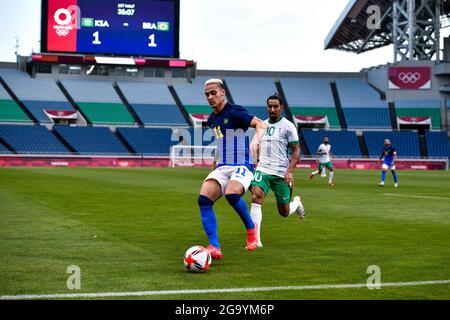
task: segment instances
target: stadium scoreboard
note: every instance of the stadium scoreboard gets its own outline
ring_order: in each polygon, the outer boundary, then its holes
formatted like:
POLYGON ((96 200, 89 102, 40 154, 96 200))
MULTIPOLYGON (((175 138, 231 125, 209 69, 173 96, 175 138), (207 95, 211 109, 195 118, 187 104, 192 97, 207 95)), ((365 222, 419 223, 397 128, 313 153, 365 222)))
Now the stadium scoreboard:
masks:
POLYGON ((131 0, 127 1, 121 0, 42 0, 41 52, 96 54, 179 58, 179 0, 131 0))

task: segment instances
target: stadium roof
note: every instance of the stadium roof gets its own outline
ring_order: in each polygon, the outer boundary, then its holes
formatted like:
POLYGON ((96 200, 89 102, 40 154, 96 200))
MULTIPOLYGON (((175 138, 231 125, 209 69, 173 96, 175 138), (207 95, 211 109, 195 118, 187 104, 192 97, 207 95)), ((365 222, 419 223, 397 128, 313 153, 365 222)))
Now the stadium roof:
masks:
MULTIPOLYGON (((350 0, 326 38, 324 44, 324 49, 335 49, 360 53, 382 47, 392 43, 392 33, 391 29, 392 19, 390 15, 393 5, 394 0, 350 0), (372 5, 376 5, 380 7, 381 14, 380 29, 368 29, 367 22, 371 14, 367 14, 367 8, 372 5)), ((450 12, 450 1, 437 0, 442 2, 441 14, 448 15, 450 12)))

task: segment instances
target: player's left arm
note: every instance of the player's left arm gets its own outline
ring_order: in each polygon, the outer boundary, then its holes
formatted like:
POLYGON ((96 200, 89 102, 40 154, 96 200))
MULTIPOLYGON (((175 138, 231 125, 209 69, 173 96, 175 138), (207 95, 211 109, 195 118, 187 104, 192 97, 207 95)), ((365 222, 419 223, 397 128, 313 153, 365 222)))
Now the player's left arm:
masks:
POLYGON ((256 131, 254 136, 250 145, 250 149, 253 159, 258 159, 259 155, 259 148, 260 142, 263 137, 268 126, 265 122, 255 116, 250 123, 250 127, 254 127, 256 131))
POLYGON ((297 164, 300 160, 300 146, 299 142, 294 144, 290 144, 290 146, 292 150, 292 156, 285 174, 285 180, 287 184, 291 187, 294 187, 294 183, 293 172, 296 167, 297 164))
POLYGON ((333 160, 334 156, 330 150, 329 155, 331 160, 333 160))

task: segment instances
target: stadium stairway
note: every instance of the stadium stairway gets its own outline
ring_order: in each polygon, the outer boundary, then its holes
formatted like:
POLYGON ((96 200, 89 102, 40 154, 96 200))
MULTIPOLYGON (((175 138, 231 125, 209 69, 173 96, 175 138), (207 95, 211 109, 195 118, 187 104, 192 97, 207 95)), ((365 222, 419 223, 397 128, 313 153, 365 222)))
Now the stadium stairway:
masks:
POLYGON ((392 126, 393 129, 397 129, 398 128, 397 117, 395 106, 395 103, 391 102, 389 102, 388 105, 389 109, 389 113, 392 126))
POLYGON ((231 104, 235 104, 235 103, 230 90, 229 89, 228 85, 225 79, 222 79, 225 89, 227 99, 231 104))
POLYGON ((114 89, 122 102, 126 108, 133 118, 134 122, 139 126, 144 126, 144 122, 140 118, 131 105, 125 96, 121 89, 118 85, 116 81, 115 80, 112 84, 114 89))
POLYGON ((280 81, 278 80, 274 82, 277 89, 278 94, 282 97, 284 104, 284 109, 285 115, 287 119, 295 124, 292 113, 289 107, 289 105, 284 92, 280 81))
POLYGON ((342 107, 341 101, 340 100, 339 95, 336 84, 335 82, 330 82, 330 85, 332 92, 335 105, 336 111, 339 121, 341 128, 347 128, 347 125, 344 113, 342 107))
POLYGON ((63 94, 70 103, 75 110, 80 113, 86 122, 88 124, 92 124, 88 117, 87 116, 83 111, 77 104, 73 98, 71 96, 67 90, 59 79, 57 79, 56 82, 56 84, 59 88, 63 94))
POLYGON ((419 145, 420 155, 422 158, 427 156, 428 154, 428 153, 425 136, 424 134, 420 134, 418 135, 419 139, 419 145))
POLYGON ((183 105, 183 104, 176 91, 172 85, 169 85, 168 88, 177 106, 185 120, 190 126, 193 126, 194 125, 190 116, 189 117, 189 113, 183 105))

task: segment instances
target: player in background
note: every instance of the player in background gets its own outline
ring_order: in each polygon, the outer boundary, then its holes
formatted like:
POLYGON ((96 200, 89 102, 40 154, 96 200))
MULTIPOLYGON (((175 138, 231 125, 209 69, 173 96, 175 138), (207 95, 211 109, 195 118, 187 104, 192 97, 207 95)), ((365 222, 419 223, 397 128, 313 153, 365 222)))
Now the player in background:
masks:
POLYGON ((380 164, 383 159, 381 181, 378 186, 383 187, 385 182, 386 175, 386 171, 389 169, 392 173, 394 182, 394 187, 398 187, 398 177, 396 172, 395 161, 395 160, 397 156, 397 151, 391 145, 391 143, 389 139, 385 139, 384 142, 384 146, 381 153, 379 160, 380 164))
POLYGON ((284 217, 288 217, 295 212, 303 220, 305 212, 299 196, 294 197, 294 199, 291 203, 292 191, 294 184, 293 172, 300 158, 300 150, 299 139, 296 126, 292 122, 281 116, 283 105, 281 97, 274 95, 267 98, 267 110, 269 115, 268 119, 264 121, 268 126, 260 143, 260 150, 257 167, 251 184, 252 198, 251 210, 250 214, 258 230, 258 247, 262 247, 260 235, 260 230, 262 219, 262 205, 265 198, 271 190, 274 192, 277 203, 278 213, 284 217), (292 149, 292 156, 290 161, 288 157, 288 148, 292 149))
POLYGON ((247 230, 247 238, 246 245, 248 250, 254 250, 257 246, 257 230, 250 216, 247 205, 242 196, 248 188, 253 178, 253 161, 251 156, 258 153, 260 141, 265 131, 266 125, 263 121, 249 114, 245 108, 237 105, 231 105, 225 98, 225 91, 223 83, 220 79, 211 79, 205 82, 204 92, 208 102, 213 110, 207 122, 208 126, 214 131, 217 147, 216 159, 213 166, 213 171, 207 176, 202 185, 198 199, 202 223, 209 240, 210 244, 207 248, 213 259, 222 259, 222 254, 218 237, 218 229, 216 217, 213 208, 214 203, 224 195, 228 202, 240 216, 247 230), (256 132, 250 145, 245 132, 250 127, 256 128, 256 132))
POLYGON ((330 187, 334 186, 333 179, 334 175, 334 171, 333 166, 331 160, 333 159, 333 155, 330 150, 331 150, 331 146, 329 143, 329 137, 324 135, 323 142, 319 147, 316 154, 317 156, 317 162, 319 163, 318 170, 312 172, 309 176, 310 179, 313 179, 316 174, 322 174, 322 170, 328 169, 330 173, 329 172, 329 177, 328 184, 330 187))

